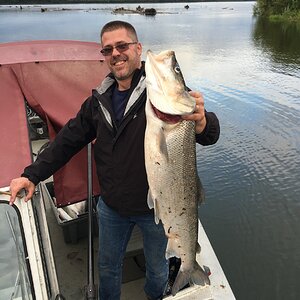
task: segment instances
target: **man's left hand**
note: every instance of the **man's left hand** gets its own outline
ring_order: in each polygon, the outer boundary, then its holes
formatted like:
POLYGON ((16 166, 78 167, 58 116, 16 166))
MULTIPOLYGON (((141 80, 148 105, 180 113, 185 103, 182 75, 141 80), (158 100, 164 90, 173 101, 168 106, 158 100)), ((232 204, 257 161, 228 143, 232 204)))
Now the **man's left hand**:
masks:
POLYGON ((196 91, 190 91, 189 94, 194 97, 196 101, 196 105, 195 110, 193 114, 189 115, 182 116, 183 119, 188 120, 195 121, 195 128, 196 134, 201 134, 204 129, 206 125, 206 121, 204 105, 204 99, 201 93, 196 91))

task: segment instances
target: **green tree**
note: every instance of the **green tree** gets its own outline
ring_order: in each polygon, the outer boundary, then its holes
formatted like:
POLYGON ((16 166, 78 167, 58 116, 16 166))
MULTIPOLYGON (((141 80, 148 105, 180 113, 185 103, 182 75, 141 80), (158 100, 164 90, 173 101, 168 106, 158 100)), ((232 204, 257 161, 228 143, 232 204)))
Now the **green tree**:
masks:
POLYGON ((256 15, 265 16, 278 15, 282 15, 288 12, 298 12, 300 8, 300 0, 257 0, 257 2, 254 8, 254 14, 256 15))

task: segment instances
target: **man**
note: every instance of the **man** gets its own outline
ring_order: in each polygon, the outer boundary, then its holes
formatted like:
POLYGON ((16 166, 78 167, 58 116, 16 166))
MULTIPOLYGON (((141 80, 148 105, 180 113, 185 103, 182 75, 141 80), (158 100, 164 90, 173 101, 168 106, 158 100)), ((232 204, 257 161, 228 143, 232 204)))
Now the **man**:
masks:
MULTIPOLYGON (((148 299, 161 299, 168 279, 168 263, 165 257, 165 253, 167 240, 165 236, 162 224, 156 225, 153 216, 153 212, 147 207, 147 198, 148 186, 144 161, 144 136, 146 123, 144 110, 146 98, 146 93, 143 79, 145 75, 144 64, 141 60, 142 46, 132 25, 121 21, 108 22, 102 29, 101 34, 102 53, 111 72, 102 83, 83 104, 76 117, 68 122, 61 130, 53 142, 46 148, 32 165, 26 167, 22 176, 11 181, 11 205, 15 200, 16 195, 22 188, 27 191, 26 202, 31 198, 37 184, 50 176, 60 168, 75 154, 87 144, 95 139, 94 152, 101 192, 97 207, 99 219, 99 297, 103 300, 115 300, 120 299, 122 262, 131 233, 135 224, 140 227, 143 235, 146 264, 146 281, 144 289, 148 299)), ((196 141, 203 145, 214 144, 219 138, 219 124, 216 116, 204 110, 204 101, 202 95, 197 92, 191 92, 197 104, 195 113, 184 118, 196 122, 196 141)))

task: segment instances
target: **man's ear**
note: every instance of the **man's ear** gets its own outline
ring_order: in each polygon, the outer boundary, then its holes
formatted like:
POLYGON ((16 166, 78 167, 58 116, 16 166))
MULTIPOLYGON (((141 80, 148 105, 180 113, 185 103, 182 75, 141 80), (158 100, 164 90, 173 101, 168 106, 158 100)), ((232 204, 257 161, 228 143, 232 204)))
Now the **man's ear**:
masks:
POLYGON ((142 45, 139 41, 137 45, 138 54, 141 56, 142 54, 142 45))

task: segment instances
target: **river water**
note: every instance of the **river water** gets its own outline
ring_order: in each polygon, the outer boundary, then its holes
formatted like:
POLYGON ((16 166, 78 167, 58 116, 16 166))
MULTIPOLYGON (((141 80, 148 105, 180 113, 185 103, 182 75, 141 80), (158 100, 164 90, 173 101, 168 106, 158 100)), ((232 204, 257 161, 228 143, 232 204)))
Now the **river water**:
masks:
MULTIPOLYGON (((39 39, 73 39, 98 42, 100 28, 107 22, 114 19, 129 21, 135 26, 145 50, 150 49, 156 52, 167 49, 174 49, 189 88, 203 92, 207 110, 213 111, 218 115, 221 125, 221 137, 217 144, 209 147, 197 146, 198 169, 206 191, 206 202, 200 209, 200 217, 237 299, 300 299, 300 201, 300 26, 263 22, 252 17, 253 2, 231 2, 213 3, 190 3, 188 11, 183 4, 140 4, 144 7, 155 7, 159 13, 154 17, 131 14, 112 14, 112 9, 121 6, 116 4, 47 6, 48 10, 42 14, 40 6, 23 6, 22 10, 16 8, 0 6, 0 42, 39 39)), ((134 8, 138 5, 121 4, 125 7, 134 8)))

